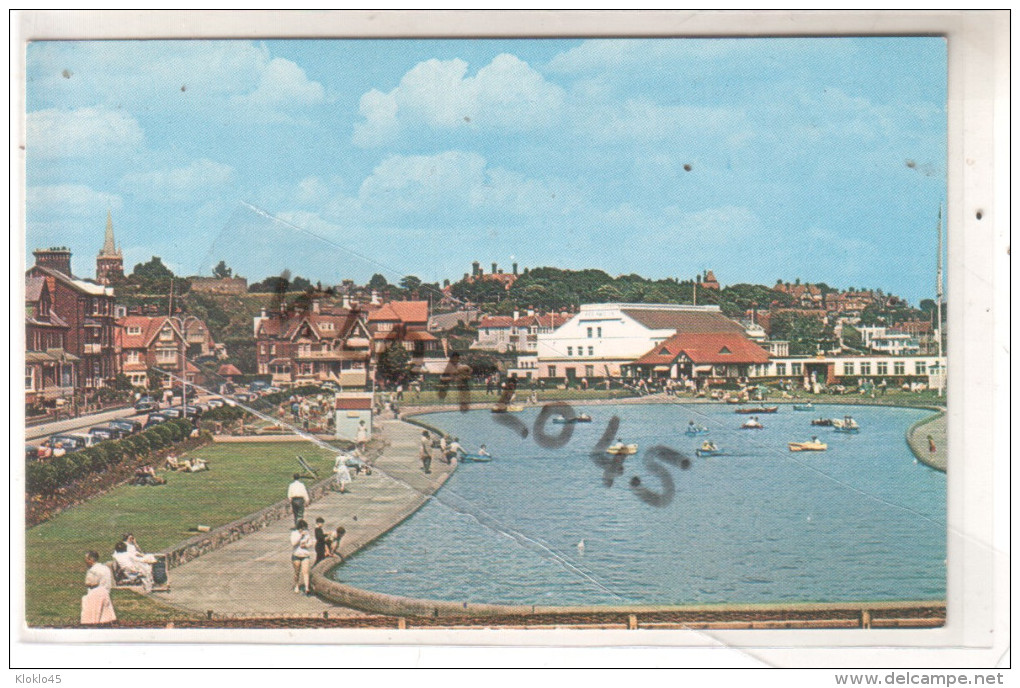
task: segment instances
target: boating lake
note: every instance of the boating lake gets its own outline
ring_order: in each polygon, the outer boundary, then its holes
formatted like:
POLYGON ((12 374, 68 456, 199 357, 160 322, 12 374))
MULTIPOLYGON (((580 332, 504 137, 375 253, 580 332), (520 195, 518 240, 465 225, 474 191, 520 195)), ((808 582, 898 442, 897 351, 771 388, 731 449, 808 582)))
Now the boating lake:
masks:
MULTIPOLYGON (((593 423, 575 425, 570 442, 558 449, 541 448, 532 435, 522 440, 487 411, 432 413, 420 418, 458 438, 469 453, 484 442, 495 459, 488 463, 463 463, 436 496, 406 521, 333 571, 338 581, 378 592, 431 599, 514 604, 560 605, 752 603, 814 601, 944 600, 946 587, 946 476, 915 461, 904 437, 909 426, 932 411, 884 407, 816 405, 812 411, 796 411, 785 403, 776 414, 759 415, 765 430, 739 430, 746 417, 721 404, 576 405, 574 410, 592 415, 593 423), (674 480, 675 494, 665 506, 645 503, 629 486, 635 475, 648 490, 660 491, 660 482, 643 461, 646 448, 667 445, 691 459, 686 470, 659 462, 674 480), (619 439, 640 445, 639 453, 626 459, 623 473, 608 488, 590 455, 613 414, 620 417, 619 439), (848 412, 861 424, 855 436, 809 425, 815 417, 841 418, 848 412), (827 452, 789 452, 787 442, 809 440, 814 434, 829 445, 827 452), (693 451, 705 438, 715 441, 726 455, 698 459, 693 451), (683 433, 690 419, 710 429, 708 436, 690 438, 683 433)), ((531 407, 514 415, 531 429, 540 409, 531 407)), ((556 436, 564 427, 549 422, 544 434, 556 436)))

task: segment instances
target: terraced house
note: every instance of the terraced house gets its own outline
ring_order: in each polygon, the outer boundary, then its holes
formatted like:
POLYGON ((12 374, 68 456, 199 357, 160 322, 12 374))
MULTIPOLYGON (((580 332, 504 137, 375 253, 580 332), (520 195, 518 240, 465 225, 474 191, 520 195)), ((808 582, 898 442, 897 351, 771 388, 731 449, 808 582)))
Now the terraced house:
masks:
POLYGON ((212 354, 216 347, 208 328, 202 320, 189 316, 183 319, 174 317, 130 315, 117 320, 117 346, 121 370, 135 386, 149 386, 148 371, 152 368, 167 372, 171 377, 179 377, 183 365, 185 379, 190 383, 202 383, 206 378, 201 369, 191 361, 212 354))

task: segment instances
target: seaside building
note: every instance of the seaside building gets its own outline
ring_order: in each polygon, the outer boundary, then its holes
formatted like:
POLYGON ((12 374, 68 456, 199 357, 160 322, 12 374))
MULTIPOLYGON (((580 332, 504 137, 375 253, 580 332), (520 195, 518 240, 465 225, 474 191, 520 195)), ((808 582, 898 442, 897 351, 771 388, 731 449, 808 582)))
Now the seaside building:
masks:
POLYGON ((75 278, 71 271, 71 250, 65 247, 34 250, 35 265, 26 272, 26 281, 35 278, 45 278, 51 301, 50 311, 67 325, 65 351, 80 360, 75 385, 77 390, 99 389, 110 383, 118 372, 118 362, 115 345, 115 315, 114 288, 75 278))
POLYGON ((674 379, 693 379, 698 386, 726 382, 749 376, 751 370, 769 363, 769 352, 741 334, 735 333, 719 333, 688 332, 676 334, 657 344, 648 352, 623 368, 624 375, 639 377, 656 377, 674 379))
POLYGON ((46 277, 30 277, 26 279, 25 315, 26 337, 25 404, 54 405, 73 396, 78 366, 80 359, 66 351, 69 326, 53 310, 53 297, 46 277))
POLYGON ((859 326, 856 328, 860 334, 864 345, 873 351, 892 355, 911 354, 920 354, 920 344, 916 335, 896 329, 877 326, 859 326))
POLYGON ((624 374, 623 368, 645 355, 655 346, 678 334, 698 334, 731 335, 747 340, 744 327, 723 315, 717 305, 697 306, 673 304, 645 304, 605 303, 582 305, 579 311, 553 331, 537 335, 537 377, 567 379, 618 377, 624 374))
POLYGON ((370 305, 366 323, 373 340, 372 350, 374 357, 393 345, 402 346, 410 355, 413 366, 420 369, 426 357, 433 357, 441 353, 439 339, 428 331, 429 305, 427 301, 393 301, 374 307, 370 305))
POLYGON ((514 311, 513 316, 484 316, 479 323, 477 338, 470 348, 489 351, 535 353, 538 349, 538 335, 550 333, 565 323, 571 316, 566 312, 537 314, 534 310, 529 310, 522 316, 519 311, 514 311))
POLYGON ((875 383, 885 380, 889 386, 918 383, 930 389, 937 387, 940 377, 945 375, 946 358, 937 356, 901 355, 894 356, 878 354, 864 355, 842 355, 792 356, 772 359, 766 364, 750 368, 749 377, 758 378, 789 379, 809 388, 812 383, 827 384, 842 384, 848 387, 856 387, 860 381, 866 380, 875 383))
MULTIPOLYGON (((179 378, 184 365, 184 379, 190 384, 202 384, 206 378, 192 361, 197 358, 214 354, 216 347, 208 328, 202 320, 189 317, 183 321, 165 316, 128 315, 117 320, 117 334, 116 338, 121 372, 128 377, 132 385, 144 387, 149 385, 148 372, 150 368, 157 368, 179 378)), ((171 379, 164 379, 164 386, 171 386, 171 379)))

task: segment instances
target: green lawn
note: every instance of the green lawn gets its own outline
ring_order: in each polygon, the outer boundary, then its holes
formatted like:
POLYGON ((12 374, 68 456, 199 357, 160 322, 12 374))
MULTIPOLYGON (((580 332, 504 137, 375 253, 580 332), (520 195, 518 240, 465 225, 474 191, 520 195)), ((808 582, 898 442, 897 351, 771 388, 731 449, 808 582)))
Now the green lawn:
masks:
MULTIPOLYGON (((84 552, 94 548, 104 562, 112 559, 113 547, 125 531, 134 533, 144 551, 160 552, 195 535, 187 530, 198 525, 220 526, 286 498, 286 490, 294 472, 301 472, 295 456, 300 453, 323 477, 330 475, 333 454, 307 442, 279 443, 229 443, 208 445, 190 454, 210 461, 210 472, 164 474, 168 481, 166 486, 140 487, 121 485, 110 492, 64 512, 26 532, 26 620, 30 626, 77 623, 80 610, 80 598, 84 593, 84 552)), ((114 590, 114 607, 120 619, 170 620, 183 614, 129 590, 114 590)))

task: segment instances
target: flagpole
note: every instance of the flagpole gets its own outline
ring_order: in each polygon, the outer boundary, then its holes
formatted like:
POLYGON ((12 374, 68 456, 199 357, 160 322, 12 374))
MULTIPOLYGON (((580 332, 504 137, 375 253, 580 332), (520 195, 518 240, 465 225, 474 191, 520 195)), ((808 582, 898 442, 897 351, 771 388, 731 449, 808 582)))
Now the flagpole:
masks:
POLYGON ((943 294, 943 267, 942 258, 943 252, 942 205, 940 202, 937 227, 938 235, 937 276, 936 293, 937 323, 937 347, 940 375, 938 381, 938 396, 943 397, 946 371, 943 362, 942 312, 943 294))

